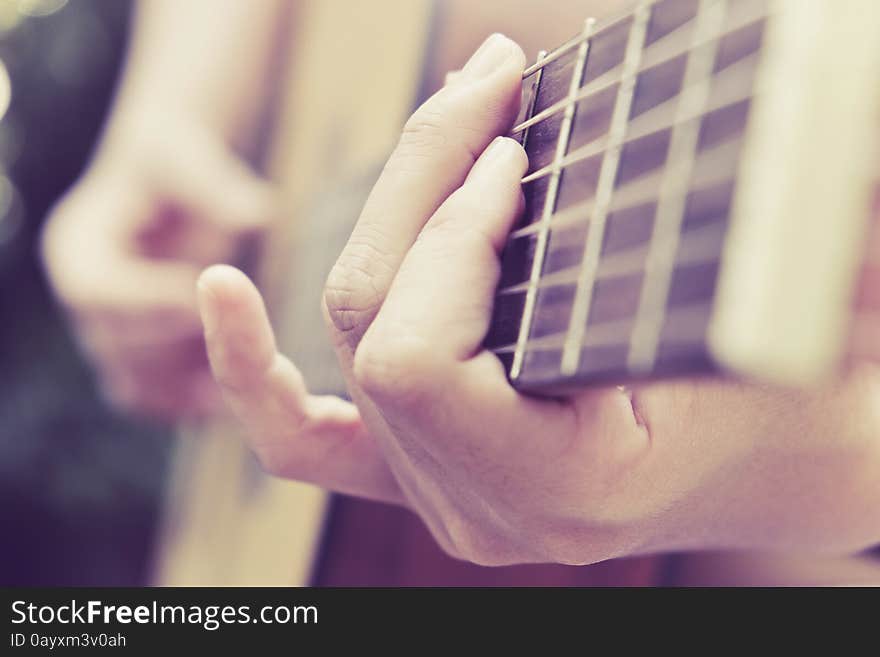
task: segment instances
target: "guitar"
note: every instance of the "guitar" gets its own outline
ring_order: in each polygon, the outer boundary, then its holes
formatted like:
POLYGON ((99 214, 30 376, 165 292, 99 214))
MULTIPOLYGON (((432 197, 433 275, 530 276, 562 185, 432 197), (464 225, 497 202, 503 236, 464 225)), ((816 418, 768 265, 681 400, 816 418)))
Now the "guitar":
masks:
MULTIPOLYGON (((724 150, 715 170, 688 152, 682 136, 675 138, 682 157, 667 156, 675 127, 686 123, 678 111, 684 77, 698 81, 709 54, 688 65, 692 52, 726 53, 729 64, 708 73, 719 84, 733 76, 737 84, 724 93, 744 95, 715 98, 711 84, 702 114, 715 102, 735 104, 715 122, 718 144, 746 144, 760 106, 751 100, 765 59, 766 29, 777 19, 764 2, 668 0, 642 4, 624 16, 589 25, 589 30, 542 57, 524 73, 525 104, 515 132, 524 142, 533 164, 524 185, 527 212, 508 242, 489 344, 511 369, 520 343, 520 365, 511 382, 524 390, 551 391, 562 385, 621 378, 633 332, 618 328, 632 323, 637 274, 650 248, 669 249, 649 211, 638 206, 626 213, 623 203, 644 193, 655 206, 668 163, 680 161, 717 183, 685 214, 675 252, 693 254, 694 307, 715 306, 720 294, 699 272, 717 270, 721 249, 735 241, 730 205, 742 189, 761 189, 748 181, 748 147, 724 150), (598 372, 592 352, 579 359, 574 373, 562 374, 561 359, 576 294, 586 295, 583 344, 610 342, 620 357, 598 372), (590 205, 605 167, 603 237, 597 241, 590 205), (583 284, 583 265, 589 261, 600 275, 583 284), (723 18, 709 11, 716 4, 725 7, 723 18), (552 365, 539 366, 546 355, 552 365)), ((164 584, 511 585, 653 584, 664 581, 665 561, 654 558, 620 560, 585 568, 546 565, 489 569, 458 562, 443 556, 417 518, 398 508, 323 493, 313 487, 270 479, 260 472, 233 426, 219 422, 181 440, 155 580, 164 584)), ((283 114, 293 117, 276 130, 270 169, 281 182, 296 225, 279 226, 263 263, 262 288, 268 288, 284 344, 316 391, 339 392, 340 382, 320 321, 313 322, 324 278, 358 211, 377 163, 385 159, 401 122, 411 109, 430 26, 440 19, 428 2, 390 0, 361 7, 340 1, 304 2, 297 20, 312 27, 300 39, 297 62, 302 68, 288 80, 283 114), (375 39, 393 18, 396 38, 375 39), (351 194, 344 193, 344 178, 363 180, 351 194), (323 187, 328 193, 317 211, 314 190, 323 187), (321 181, 332 172, 337 174, 331 186, 321 181), (334 158, 326 157, 327 144, 335 145, 334 158)), ((651 374, 708 372, 714 367, 714 351, 693 359, 690 344, 707 345, 704 333, 694 332, 672 368, 654 368, 651 374)), ((684 186, 668 181, 664 198, 673 198, 684 186)), ((835 61, 863 61, 842 49, 835 61)), ((710 312, 695 317, 708 326, 710 312)), ((724 270, 737 266, 725 256, 724 270)))
POLYGON ((523 181, 527 209, 508 240, 487 346, 504 361, 512 385, 525 391, 546 392, 580 384, 622 382, 635 377, 728 373, 792 384, 810 383, 833 370, 844 353, 854 288, 867 232, 880 138, 880 85, 865 82, 880 79, 880 4, 855 0, 846 3, 756 0, 663 0, 640 3, 633 11, 600 24, 588 21, 580 35, 540 59, 525 72, 528 102, 515 131, 529 153, 530 169, 523 181))

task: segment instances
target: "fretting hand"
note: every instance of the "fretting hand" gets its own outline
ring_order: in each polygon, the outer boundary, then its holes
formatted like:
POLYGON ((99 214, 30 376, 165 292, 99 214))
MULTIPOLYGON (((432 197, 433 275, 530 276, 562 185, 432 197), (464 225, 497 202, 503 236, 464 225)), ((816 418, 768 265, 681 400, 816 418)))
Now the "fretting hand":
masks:
POLYGON ((310 395, 296 367, 278 352, 258 290, 238 271, 228 267, 208 268, 199 281, 199 298, 213 371, 265 467, 276 475, 313 482, 331 489, 406 505, 419 515, 448 553, 482 564, 549 561, 587 563, 616 556, 672 549, 733 547, 855 550, 880 539, 880 423, 875 402, 879 382, 874 371, 856 370, 838 384, 822 391, 794 392, 736 383, 680 381, 636 387, 633 400, 616 388, 593 388, 556 400, 523 397, 508 385, 500 362, 482 347, 499 270, 498 254, 522 202, 519 181, 526 168, 526 156, 515 141, 495 137, 509 129, 519 97, 523 53, 510 41, 497 35, 486 42, 459 75, 412 116, 326 286, 325 301, 330 328, 354 403, 310 395))

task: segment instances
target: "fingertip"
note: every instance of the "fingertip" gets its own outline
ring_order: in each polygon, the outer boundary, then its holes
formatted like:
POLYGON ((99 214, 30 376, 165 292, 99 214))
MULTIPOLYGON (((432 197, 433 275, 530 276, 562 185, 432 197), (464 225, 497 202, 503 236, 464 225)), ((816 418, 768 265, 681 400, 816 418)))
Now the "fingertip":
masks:
POLYGON ((528 156, 525 150, 520 142, 512 137, 502 136, 497 138, 505 152, 513 167, 518 171, 518 176, 524 175, 528 169, 529 165, 528 156))
POLYGON ((202 271, 197 281, 197 293, 200 309, 204 306, 218 309, 226 313, 246 313, 263 310, 262 298, 256 286, 245 273, 233 266, 224 264, 218 264, 209 267, 202 271))
POLYGON ((493 184, 501 178, 507 184, 508 179, 518 181, 528 169, 528 158, 523 148, 518 141, 509 137, 499 136, 494 139, 478 158, 467 178, 466 183, 476 183, 481 186, 488 184, 493 184))
POLYGON ((522 49, 515 41, 500 33, 493 33, 485 40, 464 66, 461 72, 465 76, 471 79, 480 79, 501 69, 516 68, 520 73, 525 67, 526 58, 522 49))
POLYGON ((213 265, 202 272, 197 283, 199 308, 204 328, 208 351, 214 373, 223 375, 227 372, 260 368, 275 354, 274 337, 262 298, 257 288, 245 274, 236 268, 228 265, 213 265))
POLYGON ((247 275, 237 268, 227 264, 215 264, 204 269, 199 276, 197 282, 198 291, 213 297, 234 297, 245 288, 254 287, 247 275))
POLYGON ((515 67, 520 73, 526 69, 528 59, 522 47, 516 42, 508 37, 502 35, 509 42, 512 52, 511 59, 512 65, 515 64, 515 67))

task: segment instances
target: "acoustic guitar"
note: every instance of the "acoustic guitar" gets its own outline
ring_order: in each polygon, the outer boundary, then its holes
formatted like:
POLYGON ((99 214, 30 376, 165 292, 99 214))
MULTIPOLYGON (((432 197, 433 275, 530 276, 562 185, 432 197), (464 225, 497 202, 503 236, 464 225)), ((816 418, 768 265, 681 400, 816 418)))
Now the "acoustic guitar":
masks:
MULTIPOLYGON (((843 352, 853 283, 858 269, 874 179, 872 146, 880 143, 880 85, 865 84, 880 77, 880 5, 869 0, 841 3, 795 0, 663 0, 642 2, 623 14, 599 21, 587 20, 579 34, 555 50, 543 52, 524 73, 524 106, 513 132, 529 153, 530 168, 523 182, 527 208, 508 241, 487 346, 502 359, 514 387, 543 395, 581 384, 623 384, 639 376, 730 374, 794 383, 811 382, 834 368, 843 352)), ((316 312, 323 280, 350 229, 423 79, 425 45, 441 18, 436 4, 419 0, 389 0, 369 4, 314 0, 300 4, 296 70, 287 81, 282 114, 297 117, 277 129, 269 168, 282 183, 294 221, 278 227, 262 265, 262 287, 269 292, 283 345, 318 392, 344 391, 316 312), (394 38, 376 39, 393 19, 394 38)), ((271 480, 260 473, 233 426, 220 421, 181 440, 157 562, 156 582, 168 584, 503 585, 657 585, 681 568, 681 559, 651 558, 620 560, 589 567, 533 566, 486 569, 443 556, 419 521, 406 510, 322 493, 311 486, 271 480)), ((861 563, 856 579, 877 577, 877 569, 861 563)))

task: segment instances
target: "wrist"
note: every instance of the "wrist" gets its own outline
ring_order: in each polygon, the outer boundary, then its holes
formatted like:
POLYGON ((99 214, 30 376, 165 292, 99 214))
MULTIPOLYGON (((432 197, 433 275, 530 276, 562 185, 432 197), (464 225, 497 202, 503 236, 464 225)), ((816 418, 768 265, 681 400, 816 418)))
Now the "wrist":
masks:
POLYGON ((167 152, 167 145, 172 144, 174 149, 187 148, 195 142, 208 141, 233 147, 235 136, 234 132, 194 107, 178 104, 120 102, 113 111, 105 127, 92 160, 92 169, 124 170, 129 167, 136 167, 167 152))

